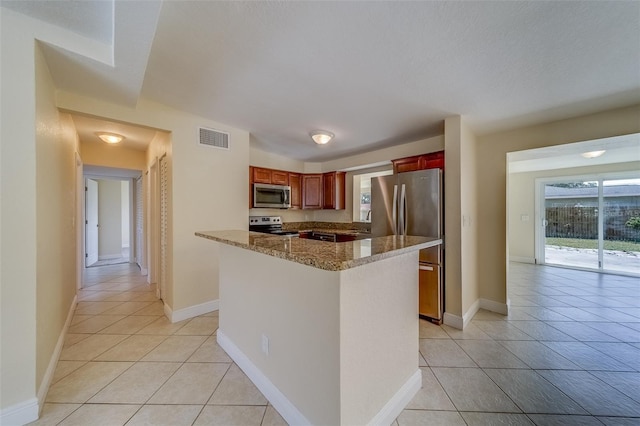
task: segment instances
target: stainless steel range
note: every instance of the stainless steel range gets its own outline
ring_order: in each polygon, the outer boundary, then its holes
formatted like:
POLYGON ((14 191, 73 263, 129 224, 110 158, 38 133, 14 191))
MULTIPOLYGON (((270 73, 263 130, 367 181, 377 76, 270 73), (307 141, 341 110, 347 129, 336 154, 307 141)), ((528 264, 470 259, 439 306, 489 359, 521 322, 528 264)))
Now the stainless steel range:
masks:
POLYGON ((299 232, 290 230, 282 230, 282 221, 280 216, 249 216, 249 231, 259 232, 278 235, 297 236, 299 232))

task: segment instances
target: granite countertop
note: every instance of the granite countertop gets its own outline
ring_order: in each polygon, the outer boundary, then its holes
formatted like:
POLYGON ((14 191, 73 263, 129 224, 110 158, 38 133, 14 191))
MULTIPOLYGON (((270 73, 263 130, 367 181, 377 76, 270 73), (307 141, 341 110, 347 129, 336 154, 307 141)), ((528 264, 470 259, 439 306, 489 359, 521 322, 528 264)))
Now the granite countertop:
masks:
POLYGON ((369 233, 353 229, 346 229, 312 228, 308 229, 299 229, 298 232, 316 232, 330 234, 355 236, 365 234, 369 233))
POLYGON ((274 235, 238 230, 226 230, 224 231, 210 231, 196 232, 195 235, 204 238, 284 259, 329 271, 341 271, 399 255, 412 251, 435 246, 442 244, 442 239, 416 236, 393 236, 377 237, 353 241, 337 243, 292 237, 274 235))

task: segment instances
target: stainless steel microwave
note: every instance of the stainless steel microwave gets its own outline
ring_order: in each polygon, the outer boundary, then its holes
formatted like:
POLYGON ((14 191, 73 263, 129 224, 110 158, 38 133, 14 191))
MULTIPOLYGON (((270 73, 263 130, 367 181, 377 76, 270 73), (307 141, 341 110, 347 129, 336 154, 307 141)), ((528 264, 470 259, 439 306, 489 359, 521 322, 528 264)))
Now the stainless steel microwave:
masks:
POLYGON ((291 187, 289 186, 254 183, 253 190, 253 208, 276 208, 285 209, 291 207, 291 187))

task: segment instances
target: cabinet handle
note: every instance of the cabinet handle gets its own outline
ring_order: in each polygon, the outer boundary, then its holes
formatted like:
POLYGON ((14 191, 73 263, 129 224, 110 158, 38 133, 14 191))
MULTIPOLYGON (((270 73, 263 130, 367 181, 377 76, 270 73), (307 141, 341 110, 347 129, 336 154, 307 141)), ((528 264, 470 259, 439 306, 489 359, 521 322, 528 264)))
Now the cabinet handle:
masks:
POLYGON ((420 265, 419 268, 419 270, 432 271, 434 270, 434 268, 430 266, 426 266, 420 265))

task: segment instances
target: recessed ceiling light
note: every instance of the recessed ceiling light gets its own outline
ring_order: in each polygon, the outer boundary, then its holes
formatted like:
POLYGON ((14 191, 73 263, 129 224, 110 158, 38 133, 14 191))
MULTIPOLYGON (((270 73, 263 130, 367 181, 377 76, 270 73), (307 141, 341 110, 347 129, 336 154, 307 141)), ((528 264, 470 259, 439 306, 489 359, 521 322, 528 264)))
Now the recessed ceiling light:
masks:
POLYGON ((322 145, 328 143, 334 136, 334 134, 330 132, 318 130, 317 130, 310 133, 311 138, 313 139, 316 144, 320 144, 322 145))
POLYGON ((586 152, 581 154, 584 158, 588 158, 589 159, 598 157, 602 155, 607 151, 605 150, 597 150, 599 151, 594 151, 586 152))
POLYGON ((109 144, 115 144, 120 143, 124 138, 125 140, 124 136, 113 133, 104 132, 100 132, 96 134, 101 140, 109 144))

